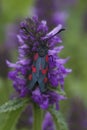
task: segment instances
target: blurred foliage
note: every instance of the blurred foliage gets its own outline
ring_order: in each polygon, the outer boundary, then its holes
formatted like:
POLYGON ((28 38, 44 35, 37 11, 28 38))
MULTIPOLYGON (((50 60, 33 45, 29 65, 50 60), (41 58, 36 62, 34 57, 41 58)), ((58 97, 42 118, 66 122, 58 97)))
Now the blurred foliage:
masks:
POLYGON ((22 17, 20 16, 25 16, 26 13, 27 15, 30 7, 31 7, 33 0, 25 0, 27 1, 21 0, 8 0, 10 1, 6 0, 3 0, 2 3, 2 11, 3 19, 7 21, 4 21, 7 22, 10 20, 11 20, 15 19, 17 16, 22 17))
POLYGON ((70 16, 68 20, 67 27, 68 27, 65 35, 64 35, 65 37, 64 42, 65 46, 64 55, 69 55, 71 57, 69 63, 68 67, 69 66, 71 67, 73 71, 69 78, 66 79, 66 91, 68 91, 68 94, 73 96, 74 95, 79 96, 84 99, 83 100, 87 105, 86 99, 87 101, 87 94, 86 96, 87 86, 87 71, 86 67, 87 63, 87 34, 85 34, 83 28, 82 29, 83 25, 83 18, 82 20, 87 5, 87 1, 84 2, 80 1, 76 7, 75 7, 73 11, 71 9, 70 14, 70 16))
POLYGON ((33 4, 33 0, 25 0, 27 1, 19 0, 1 0, 0 3, 0 19, 1 17, 0 22, 0 36, 1 36, 0 40, 2 40, 2 42, 4 38, 4 34, 5 28, 7 24, 12 22, 13 21, 19 20, 19 19, 28 15, 29 14, 30 8, 33 4))
POLYGON ((28 15, 29 11, 28 13, 30 7, 31 7, 33 0, 25 0, 27 1, 21 0, 8 0, 10 1, 6 0, 2 0, 2 10, 3 20, 5 20, 5 22, 12 21, 10 20, 15 20, 16 17, 20 17, 19 18, 22 16, 28 15))

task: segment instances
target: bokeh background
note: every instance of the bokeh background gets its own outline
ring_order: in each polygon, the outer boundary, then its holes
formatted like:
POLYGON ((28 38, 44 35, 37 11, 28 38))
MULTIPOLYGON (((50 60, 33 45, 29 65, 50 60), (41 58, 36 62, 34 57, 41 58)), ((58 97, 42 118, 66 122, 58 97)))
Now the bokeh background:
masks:
MULTIPOLYGON (((66 29, 62 34, 61 32, 61 36, 63 40, 63 44, 65 47, 63 51, 62 51, 60 55, 65 58, 65 57, 70 56, 70 60, 68 62, 66 67, 72 68, 72 72, 65 80, 65 89, 67 96, 67 100, 60 103, 60 108, 68 124, 69 128, 69 130, 87 130, 87 0, 34 0, 1 0, 0 3, 0 105, 4 103, 9 100, 12 96, 15 96, 11 81, 8 78, 8 73, 9 69, 6 64, 6 59, 11 60, 9 61, 15 62, 17 59, 18 51, 17 53, 18 41, 16 35, 18 34, 20 21, 21 21, 26 17, 30 17, 34 15, 38 15, 41 21, 41 19, 46 19, 48 23, 49 29, 50 30, 58 24, 61 23, 66 29)), ((28 123, 24 123, 30 118, 28 116, 24 117, 25 114, 21 116, 21 121, 17 122, 16 128, 14 129, 19 130, 25 130, 29 129, 28 127, 28 123)), ((6 114, 0 114, 0 130, 2 130, 2 127, 4 122, 7 118, 6 114)), ((29 114, 29 110, 26 110, 29 114)), ((30 130, 32 129, 30 126, 30 130)))

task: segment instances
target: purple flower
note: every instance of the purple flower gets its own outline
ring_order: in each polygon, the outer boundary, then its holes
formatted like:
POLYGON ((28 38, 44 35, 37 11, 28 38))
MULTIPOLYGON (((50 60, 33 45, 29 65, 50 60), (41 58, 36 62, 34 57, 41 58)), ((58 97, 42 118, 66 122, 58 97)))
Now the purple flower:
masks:
POLYGON ((56 92, 52 91, 48 91, 46 94, 42 94, 38 88, 36 89, 32 92, 32 99, 38 104, 39 104, 40 107, 44 109, 46 109, 50 106, 48 105, 53 105, 54 104, 55 105, 57 110, 59 109, 59 101, 65 99, 65 97, 60 95, 56 92))
POLYGON ((43 130, 55 130, 55 126, 51 115, 48 111, 45 115, 43 122, 42 127, 43 130))
POLYGON ((9 78, 13 81, 13 85, 15 89, 19 94, 22 97, 24 97, 28 95, 32 100, 38 104, 41 108, 46 109, 51 105, 56 105, 57 110, 59 107, 58 105, 60 100, 64 99, 64 97, 60 95, 57 91, 58 86, 60 85, 63 90, 64 86, 64 80, 67 75, 67 74, 71 72, 71 69, 66 69, 64 66, 68 59, 61 59, 58 55, 63 48, 63 46, 59 46, 59 44, 61 41, 61 39, 57 36, 58 32, 62 31, 62 25, 59 25, 50 32, 48 32, 48 28, 46 24, 46 21, 42 21, 40 22, 37 17, 33 17, 32 19, 28 18, 20 24, 20 31, 18 36, 19 42, 20 40, 20 45, 18 49, 19 53, 18 61, 14 64, 7 61, 8 66, 14 68, 14 70, 10 72, 9 73, 9 78))

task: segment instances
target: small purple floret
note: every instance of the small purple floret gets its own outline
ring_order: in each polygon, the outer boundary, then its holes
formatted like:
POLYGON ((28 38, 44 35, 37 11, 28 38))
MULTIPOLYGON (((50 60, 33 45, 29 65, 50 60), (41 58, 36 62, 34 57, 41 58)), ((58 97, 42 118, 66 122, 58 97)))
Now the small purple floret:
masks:
POLYGON ((51 114, 50 114, 48 111, 45 115, 42 126, 42 130, 55 130, 55 125, 52 118, 51 114))

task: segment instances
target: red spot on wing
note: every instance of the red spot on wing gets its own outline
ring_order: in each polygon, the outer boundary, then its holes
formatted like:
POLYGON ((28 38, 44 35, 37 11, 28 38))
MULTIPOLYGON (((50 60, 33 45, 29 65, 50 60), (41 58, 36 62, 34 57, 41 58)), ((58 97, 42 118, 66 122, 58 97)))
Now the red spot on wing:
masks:
POLYGON ((46 69, 43 69, 42 72, 42 74, 46 74, 47 73, 46 69))
POLYGON ((37 52, 34 56, 34 60, 35 62, 38 58, 38 54, 37 52))
POLYGON ((47 63, 48 61, 48 55, 46 55, 46 59, 45 59, 47 63))
POLYGON ((31 73, 28 77, 29 80, 32 80, 32 75, 31 73))
POLYGON ((46 69, 48 68, 42 70, 42 74, 46 74, 48 70, 46 69))
POLYGON ((36 67, 32 66, 32 72, 36 73, 34 72, 36 72, 36 67))
POLYGON ((44 83, 47 83, 48 79, 46 76, 44 79, 44 83))

